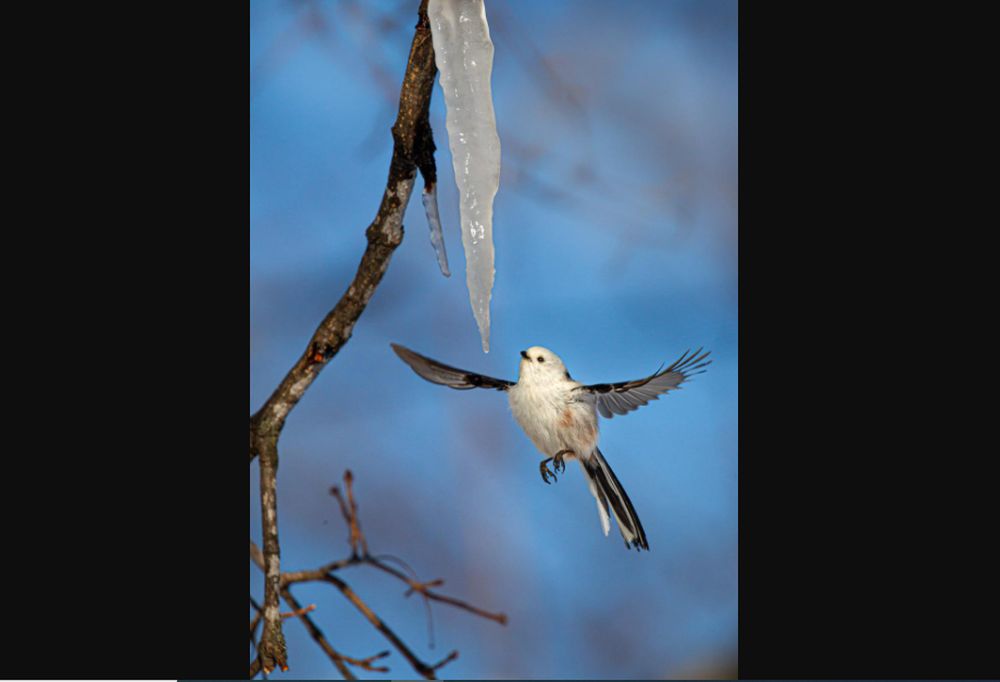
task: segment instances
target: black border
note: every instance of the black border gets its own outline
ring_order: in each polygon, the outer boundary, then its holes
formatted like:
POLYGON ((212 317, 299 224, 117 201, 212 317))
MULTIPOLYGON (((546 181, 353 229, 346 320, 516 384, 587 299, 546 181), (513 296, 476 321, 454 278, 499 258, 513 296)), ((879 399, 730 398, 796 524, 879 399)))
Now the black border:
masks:
MULTIPOLYGON (((78 109, 80 135, 107 141, 107 159, 92 159, 91 184, 49 192, 44 237, 49 269, 9 294, 34 312, 9 333, 31 348, 33 360, 12 368, 7 391, 24 409, 10 420, 4 502, 7 614, 15 636, 4 673, 23 679, 242 679, 246 671, 246 544, 246 493, 253 468, 245 462, 248 302, 246 131, 246 46, 249 18, 223 6, 129 8, 45 23, 48 38, 93 61, 89 77, 58 88, 62 108, 78 109), (224 388, 208 396, 194 388, 207 376, 224 388), (183 94, 181 107, 165 108, 164 87, 183 94), (103 197, 107 212, 95 212, 82 198, 103 197)), ((992 438, 969 444, 955 435, 975 418, 946 421, 947 396, 938 364, 976 339, 963 333, 931 354, 907 352, 927 329, 893 328, 898 311, 912 305, 923 321, 936 310, 926 299, 907 300, 907 233, 855 202, 858 187, 889 175, 875 160, 883 147, 884 125, 864 125, 908 49, 892 43, 908 30, 898 13, 887 22, 867 7, 743 4, 740 8, 740 677, 755 679, 987 679, 1000 677, 996 643, 997 586, 995 479, 980 464, 993 457, 992 438), (891 53, 895 70, 879 62, 879 47, 891 53), (913 397, 930 406, 930 412, 913 410, 913 397), (950 433, 933 431, 934 423, 951 424, 950 433), (896 379, 916 374, 919 387, 896 379)))

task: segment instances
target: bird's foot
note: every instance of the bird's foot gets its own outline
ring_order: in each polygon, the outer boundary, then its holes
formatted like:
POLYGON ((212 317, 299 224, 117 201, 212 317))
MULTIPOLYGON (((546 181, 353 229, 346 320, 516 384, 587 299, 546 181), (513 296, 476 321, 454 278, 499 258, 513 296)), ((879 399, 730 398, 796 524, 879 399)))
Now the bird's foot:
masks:
POLYGON ((543 460, 540 464, 540 471, 544 482, 549 484, 549 475, 556 482, 557 478, 556 472, 561 473, 565 471, 565 466, 564 455, 572 455, 576 454, 571 450, 565 449, 558 452, 552 457, 543 460), (553 469, 551 472, 547 466, 549 462, 553 462, 553 469))
POLYGON ((560 473, 565 471, 565 466, 564 455, 574 455, 573 450, 565 449, 556 453, 553 457, 553 467, 555 471, 560 473))
POLYGON ((543 481, 547 484, 551 483, 549 482, 549 475, 554 480, 558 481, 555 472, 549 471, 548 466, 548 462, 553 461, 554 458, 551 457, 544 460, 540 463, 540 470, 543 481))

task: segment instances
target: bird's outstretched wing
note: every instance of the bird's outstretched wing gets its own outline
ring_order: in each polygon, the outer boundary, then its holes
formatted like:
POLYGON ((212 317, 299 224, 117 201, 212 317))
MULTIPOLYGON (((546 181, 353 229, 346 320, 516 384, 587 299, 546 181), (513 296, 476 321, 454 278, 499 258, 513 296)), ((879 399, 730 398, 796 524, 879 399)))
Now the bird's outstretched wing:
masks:
POLYGON ((461 390, 476 388, 483 388, 501 390, 508 390, 515 382, 489 377, 449 366, 419 354, 398 344, 390 343, 393 351, 420 376, 430 382, 461 390))
POLYGON ((674 389, 691 376, 702 373, 711 360, 705 360, 710 351, 703 352, 699 349, 693 353, 687 352, 667 368, 643 379, 616 383, 581 386, 578 390, 585 391, 593 398, 600 413, 606 418, 612 418, 614 414, 623 415, 658 398, 662 394, 674 389))

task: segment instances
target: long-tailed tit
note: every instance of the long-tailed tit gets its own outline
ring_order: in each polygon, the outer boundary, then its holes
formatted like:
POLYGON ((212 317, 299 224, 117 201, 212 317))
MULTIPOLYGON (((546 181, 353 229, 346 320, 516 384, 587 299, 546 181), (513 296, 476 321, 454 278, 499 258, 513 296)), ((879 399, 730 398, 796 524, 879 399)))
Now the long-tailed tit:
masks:
POLYGON ((645 533, 631 501, 598 447, 598 412, 606 418, 625 414, 678 387, 692 375, 701 373, 712 360, 705 360, 709 352, 686 352, 672 365, 643 379, 614 383, 584 385, 573 380, 559 357, 546 348, 536 346, 520 352, 519 380, 515 383, 451 367, 396 344, 391 345, 396 354, 420 376, 428 381, 457 389, 485 388, 505 391, 514 417, 531 440, 546 457, 540 464, 541 476, 546 483, 565 469, 565 459, 577 459, 582 466, 591 492, 596 500, 603 532, 607 535, 610 528, 609 512, 614 517, 628 548, 649 549, 645 533), (554 471, 547 469, 551 461, 554 471))

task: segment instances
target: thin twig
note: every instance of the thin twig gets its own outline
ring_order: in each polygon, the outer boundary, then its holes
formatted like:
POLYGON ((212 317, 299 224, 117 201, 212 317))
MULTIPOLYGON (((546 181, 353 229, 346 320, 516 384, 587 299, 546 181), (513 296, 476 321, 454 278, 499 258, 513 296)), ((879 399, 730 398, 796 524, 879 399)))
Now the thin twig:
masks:
POLYGON ((373 672, 389 672, 388 666, 373 666, 373 662, 389 656, 391 652, 385 650, 372 656, 362 659, 355 659, 344 655, 344 660, 351 664, 373 672))
MULTIPOLYGON (((286 585, 281 588, 281 596, 296 615, 300 618, 312 637, 319 645, 346 679, 355 679, 355 677, 342 661, 354 662, 359 660, 338 653, 327 640, 322 632, 307 614, 310 609, 304 609, 295 599, 286 585)), ((264 565, 262 553, 253 541, 250 541, 250 555, 255 564, 263 570, 264 565)), ((373 660, 381 656, 377 655, 368 659, 359 659, 363 661, 373 660)), ((372 670, 382 672, 373 668, 372 670)))
POLYGON ((286 585, 300 582, 317 581, 321 580, 327 574, 348 566, 356 565, 364 562, 361 556, 351 556, 349 558, 333 562, 317 569, 285 572, 282 573, 282 584, 286 585))
POLYGON ((298 616, 304 615, 316 609, 316 604, 311 604, 306 607, 294 610, 290 612, 283 612, 280 614, 282 619, 286 619, 298 616))
MULTIPOLYGON (((352 553, 348 558, 326 564, 318 569, 282 573, 280 577, 280 595, 303 622, 314 639, 324 650, 342 673, 346 670, 345 662, 371 671, 384 672, 385 668, 372 666, 373 661, 383 657, 385 653, 364 659, 355 659, 336 652, 319 629, 290 593, 290 586, 297 583, 313 581, 324 582, 334 585, 403 656, 419 675, 433 680, 437 670, 459 656, 455 650, 436 664, 428 664, 421 660, 369 606, 358 596, 348 584, 333 573, 348 566, 365 565, 373 566, 407 584, 406 596, 418 591, 425 599, 444 603, 505 625, 507 620, 506 614, 488 612, 461 600, 434 592, 431 588, 443 585, 443 580, 439 579, 423 582, 402 572, 384 561, 387 556, 373 556, 366 551, 368 546, 357 515, 357 503, 353 494, 353 475, 347 470, 344 477, 347 499, 334 487, 330 492, 337 498, 346 523, 352 530, 349 542, 352 553), (358 554, 358 547, 364 547, 364 554, 358 554)), ((250 556, 254 563, 263 570, 266 564, 264 554, 251 539, 250 556)), ((400 559, 391 556, 392 560, 407 565, 400 559)))
POLYGON ((356 537, 357 541, 361 548, 361 554, 368 555, 368 549, 366 541, 360 529, 357 504, 353 494, 353 476, 350 470, 347 470, 344 476, 345 486, 347 493, 349 506, 352 520, 351 525, 352 538, 356 537))
POLYGON ((373 557, 363 557, 364 562, 394 576, 409 585, 410 589, 404 596, 408 596, 415 591, 420 593, 431 600, 447 604, 468 611, 477 615, 497 622, 503 625, 507 625, 507 616, 503 613, 492 613, 471 605, 461 600, 431 591, 429 588, 443 584, 443 580, 439 579, 423 583, 415 581, 399 571, 373 557))
POLYGON ((330 491, 340 505, 341 511, 350 530, 350 543, 353 556, 368 555, 368 550, 366 541, 360 529, 360 524, 357 511, 357 505, 353 495, 353 475, 349 469, 344 474, 345 487, 347 492, 346 502, 337 486, 333 486, 330 491))
POLYGON ((282 585, 313 581, 322 581, 331 573, 348 566, 363 565, 371 565, 397 578, 407 584, 410 589, 406 592, 405 597, 417 591, 431 600, 447 604, 468 611, 477 615, 497 622, 503 625, 507 624, 507 614, 489 612, 469 604, 459 599, 435 592, 428 588, 443 585, 443 580, 438 579, 422 583, 411 578, 380 560, 370 555, 364 556, 355 556, 328 564, 318 569, 289 572, 281 573, 281 580, 282 585))
POLYGON ((454 650, 447 655, 447 656, 437 663, 431 666, 431 670, 435 671, 441 668, 452 661, 457 659, 459 656, 459 652, 456 650, 454 650))
MULTIPOLYGON (((343 580, 329 573, 309 580, 317 580, 333 584, 390 642, 407 660, 417 673, 428 679, 434 679, 434 672, 437 667, 426 664, 415 655, 406 645, 343 580)), ((334 662, 342 673, 347 669, 341 664, 345 657, 334 650, 320 630, 305 613, 300 616, 312 636, 334 662)), ((288 591, 288 586, 282 589, 282 596, 292 609, 301 608, 288 591)), ((359 557, 355 563, 368 563, 359 557)), ((260 568, 264 567, 255 561, 260 568)))
MULTIPOLYGON (((434 625, 433 612, 430 601, 425 594, 422 594, 427 621, 428 633, 428 643, 430 648, 434 648, 435 637, 434 636, 434 625)), ((393 555, 384 554, 373 557, 377 560, 387 560, 400 565, 403 569, 413 580, 417 580, 417 574, 410 565, 400 558, 393 555)), ((412 588, 403 595, 407 597, 412 593, 412 588)))
POLYGON ((416 672, 427 679, 435 679, 434 673, 437 668, 454 658, 449 658, 443 661, 437 666, 431 666, 425 663, 416 656, 386 623, 379 618, 363 600, 341 579, 332 574, 325 576, 324 581, 336 586, 341 592, 365 617, 407 660, 416 672))
POLYGON ((346 666, 343 661, 343 656, 336 651, 326 639, 323 633, 307 614, 303 612, 297 601, 296 601, 287 587, 281 590, 282 597, 289 606, 294 611, 302 612, 298 616, 310 634, 324 652, 325 652, 341 674, 346 679, 356 679, 352 672, 346 666))
MULTIPOLYGON (((366 538, 361 530, 357 512, 357 505, 353 495, 353 475, 349 469, 344 474, 345 488, 347 492, 346 502, 338 487, 332 487, 330 492, 337 500, 346 523, 351 529, 349 542, 352 550, 352 557, 331 563, 315 570, 282 573, 282 585, 311 581, 324 580, 328 574, 347 566, 365 564, 373 566, 393 576, 407 584, 410 588, 404 595, 408 597, 414 592, 418 592, 427 599, 448 604, 505 625, 508 617, 502 613, 494 613, 481 609, 456 598, 434 592, 430 588, 442 585, 444 581, 440 579, 425 582, 421 582, 391 566, 378 557, 369 554, 366 538), (363 550, 363 554, 358 552, 359 545, 363 550)), ((392 558, 397 561, 402 561, 397 558, 392 558)))

